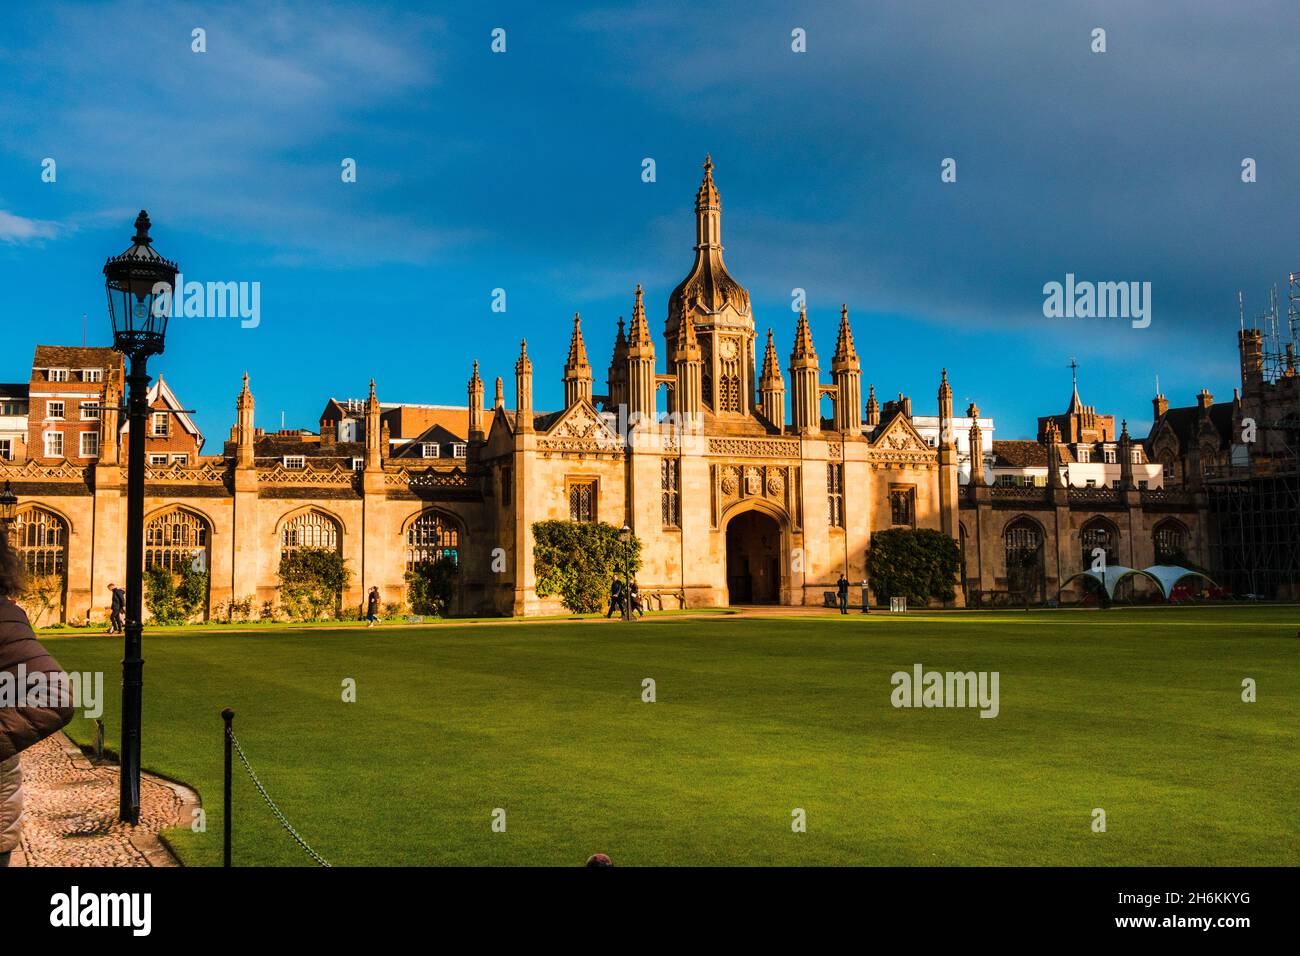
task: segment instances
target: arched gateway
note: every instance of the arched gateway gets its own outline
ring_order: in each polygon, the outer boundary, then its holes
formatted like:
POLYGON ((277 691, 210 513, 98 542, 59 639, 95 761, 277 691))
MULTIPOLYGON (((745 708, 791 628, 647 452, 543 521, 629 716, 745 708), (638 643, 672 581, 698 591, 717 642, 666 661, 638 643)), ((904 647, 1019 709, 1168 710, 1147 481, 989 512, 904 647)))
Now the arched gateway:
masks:
POLYGON ((726 525, 726 579, 729 604, 779 604, 782 596, 781 524, 774 516, 759 510, 747 510, 731 518, 726 525))

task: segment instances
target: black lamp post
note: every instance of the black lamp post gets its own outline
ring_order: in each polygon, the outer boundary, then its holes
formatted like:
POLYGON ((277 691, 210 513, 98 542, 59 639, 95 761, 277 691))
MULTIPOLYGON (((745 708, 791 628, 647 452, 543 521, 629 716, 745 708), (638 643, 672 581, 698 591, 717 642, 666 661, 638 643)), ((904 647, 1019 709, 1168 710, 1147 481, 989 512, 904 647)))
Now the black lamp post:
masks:
POLYGON ((142 210, 135 223, 136 233, 128 250, 107 260, 103 269, 115 349, 129 359, 127 416, 129 431, 127 470, 127 508, 125 642, 123 666, 122 723, 119 819, 137 825, 140 815, 141 727, 143 672, 142 631, 144 469, 148 386, 147 361, 150 355, 162 354, 178 266, 162 257, 151 247, 148 214, 142 210))
POLYGON ((632 532, 629 526, 625 525, 620 529, 620 537, 624 544, 624 587, 623 620, 629 623, 632 619, 632 602, 631 589, 630 550, 632 532))

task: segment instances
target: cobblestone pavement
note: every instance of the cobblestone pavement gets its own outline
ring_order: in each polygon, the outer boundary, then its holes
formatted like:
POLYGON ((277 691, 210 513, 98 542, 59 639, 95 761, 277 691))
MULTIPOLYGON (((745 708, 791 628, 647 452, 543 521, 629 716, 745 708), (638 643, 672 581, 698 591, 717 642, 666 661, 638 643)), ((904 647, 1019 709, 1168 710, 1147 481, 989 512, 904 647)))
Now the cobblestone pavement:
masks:
POLYGON ((25 812, 20 846, 12 864, 20 866, 179 866, 157 835, 163 828, 189 823, 192 807, 198 805, 194 794, 184 788, 144 774, 141 781, 141 825, 133 827, 118 821, 119 775, 116 765, 95 765, 61 732, 26 750, 21 757, 24 778, 25 812))

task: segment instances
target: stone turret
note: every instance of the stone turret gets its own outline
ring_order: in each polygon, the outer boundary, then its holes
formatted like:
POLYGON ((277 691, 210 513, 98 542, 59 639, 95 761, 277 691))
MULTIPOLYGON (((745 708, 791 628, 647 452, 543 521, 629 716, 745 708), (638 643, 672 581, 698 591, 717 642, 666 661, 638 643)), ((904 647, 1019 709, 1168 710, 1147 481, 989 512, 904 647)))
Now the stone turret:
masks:
POLYGON ((533 401, 533 367, 526 350, 526 340, 521 340, 521 351, 515 367, 516 379, 516 419, 515 426, 516 432, 530 432, 534 430, 533 401))
POLYGON ((880 425, 880 407, 875 395, 874 388, 874 384, 869 385, 869 394, 866 406, 864 422, 867 427, 873 429, 880 425))
POLYGON ((469 415, 468 428, 468 437, 470 441, 481 441, 485 440, 484 417, 484 385, 479 373, 479 365, 477 359, 473 363, 472 375, 467 385, 469 415))
POLYGON ((611 362, 608 372, 607 385, 608 396, 606 410, 617 412, 620 406, 626 406, 628 402, 627 357, 627 339, 625 334, 624 319, 620 316, 617 323, 617 329, 611 362))
POLYGON ((654 424, 656 417, 656 381, 654 344, 648 328, 644 306, 642 289, 639 283, 636 288, 632 322, 628 338, 627 350, 628 388, 628 419, 630 423, 654 424))
POLYGON ((582 400, 592 401, 592 368, 588 360, 582 335, 579 314, 575 312, 568 357, 564 369, 563 379, 566 409, 582 400))
POLYGON ((119 411, 122 399, 120 382, 116 370, 111 370, 105 385, 102 402, 101 411, 98 464, 102 466, 117 465, 119 461, 119 411))
POLYGON ((365 419, 365 471, 376 471, 381 469, 385 443, 382 429, 380 404, 377 398, 374 380, 371 379, 364 411, 365 419))
POLYGON ((1120 487, 1125 490, 1131 489, 1134 485, 1133 454, 1133 444, 1127 428, 1127 421, 1123 420, 1118 445, 1118 449, 1120 460, 1120 487))
POLYGON ((236 447, 236 464, 238 468, 252 469, 254 465, 254 441, 255 437, 254 416, 254 399, 249 388, 249 375, 244 373, 242 387, 236 402, 237 410, 235 435, 236 447))
POLYGON ((820 395, 819 376, 819 367, 805 310, 800 310, 790 362, 792 401, 792 425, 798 434, 816 435, 820 433, 820 421, 819 402, 820 395))
POLYGON ((698 421, 702 413, 702 352, 695 333, 693 321, 688 313, 678 327, 678 338, 674 352, 676 380, 674 406, 684 425, 688 419, 692 422, 698 421))
POLYGON ((861 375, 859 358, 856 352, 848 319, 847 306, 842 304, 841 318, 838 333, 836 350, 831 365, 832 379, 836 387, 835 418, 835 428, 843 433, 858 434, 862 431, 860 379, 861 375))
POLYGON ((784 399, 785 395, 785 385, 780 369, 771 329, 768 329, 764 359, 759 385, 761 402, 761 410, 765 418, 780 430, 784 431, 785 419, 784 399))
POLYGON ((968 406, 967 413, 970 421, 969 434, 971 470, 970 475, 970 484, 977 486, 983 486, 985 477, 982 444, 982 430, 978 422, 980 411, 977 405, 973 402, 968 406))

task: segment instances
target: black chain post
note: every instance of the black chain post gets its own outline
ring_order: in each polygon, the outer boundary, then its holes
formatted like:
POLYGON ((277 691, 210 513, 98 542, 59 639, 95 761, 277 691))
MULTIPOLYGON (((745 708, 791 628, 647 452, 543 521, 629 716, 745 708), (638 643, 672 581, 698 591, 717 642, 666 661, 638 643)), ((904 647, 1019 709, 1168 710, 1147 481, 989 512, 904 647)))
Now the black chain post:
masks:
POLYGON ((225 708, 221 714, 224 724, 224 783, 223 830, 223 867, 227 868, 231 867, 232 817, 232 760, 233 720, 235 716, 233 709, 225 708))

